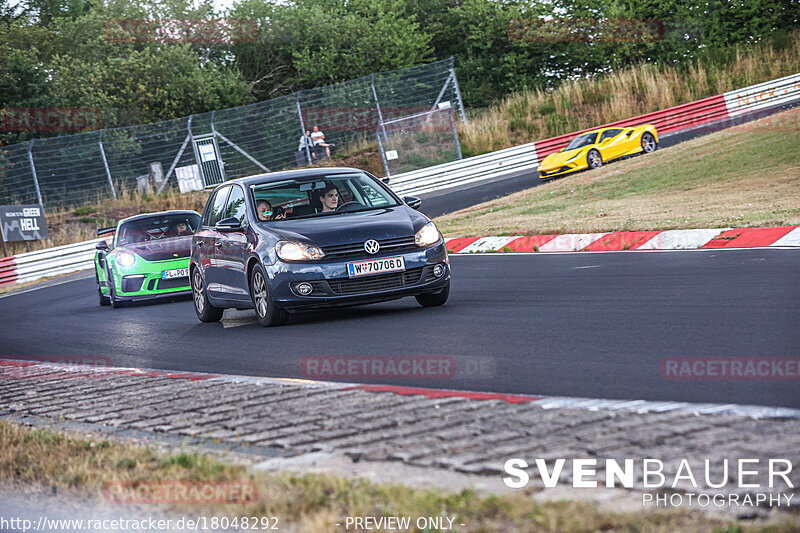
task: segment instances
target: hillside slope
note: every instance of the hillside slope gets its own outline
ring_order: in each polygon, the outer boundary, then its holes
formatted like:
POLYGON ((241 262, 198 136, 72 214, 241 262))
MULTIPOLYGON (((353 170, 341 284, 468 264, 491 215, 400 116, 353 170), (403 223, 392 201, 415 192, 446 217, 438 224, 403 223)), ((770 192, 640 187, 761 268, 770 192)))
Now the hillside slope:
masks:
POLYGON ((649 154, 610 164, 596 170, 575 174, 505 197, 438 218, 436 222, 446 237, 467 236, 560 233, 779 225, 800 224, 800 163, 796 150, 800 143, 800 109, 794 109, 758 121, 708 135, 649 154))

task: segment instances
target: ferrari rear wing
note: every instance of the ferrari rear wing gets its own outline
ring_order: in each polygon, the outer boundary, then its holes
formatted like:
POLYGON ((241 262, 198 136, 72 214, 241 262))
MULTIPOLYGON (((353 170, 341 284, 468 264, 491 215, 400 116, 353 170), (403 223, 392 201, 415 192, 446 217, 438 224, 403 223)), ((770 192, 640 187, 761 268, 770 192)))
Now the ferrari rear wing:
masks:
POLYGON ((97 235, 100 236, 107 234, 112 233, 116 231, 116 226, 112 226, 114 227, 101 228, 97 228, 97 235))

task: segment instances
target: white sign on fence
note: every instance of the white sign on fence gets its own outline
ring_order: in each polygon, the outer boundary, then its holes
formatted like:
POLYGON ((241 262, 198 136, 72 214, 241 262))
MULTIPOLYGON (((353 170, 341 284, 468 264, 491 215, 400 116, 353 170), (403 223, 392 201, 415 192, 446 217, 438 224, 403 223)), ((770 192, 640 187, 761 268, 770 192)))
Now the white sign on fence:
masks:
POLYGON ((200 174, 198 165, 194 164, 189 166, 179 167, 174 170, 181 194, 192 191, 203 190, 204 186, 200 174))

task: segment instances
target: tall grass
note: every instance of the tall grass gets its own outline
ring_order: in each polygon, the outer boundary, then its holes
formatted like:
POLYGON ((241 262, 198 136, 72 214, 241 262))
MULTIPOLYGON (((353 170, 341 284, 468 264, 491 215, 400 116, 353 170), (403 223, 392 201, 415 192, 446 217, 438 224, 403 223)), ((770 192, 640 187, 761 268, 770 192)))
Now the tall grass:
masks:
POLYGON ((676 66, 660 66, 645 64, 605 75, 565 83, 552 90, 534 89, 511 94, 492 107, 475 113, 468 123, 459 125, 459 136, 466 155, 475 155, 596 126, 685 103, 739 88, 800 72, 800 32, 795 32, 781 38, 745 49, 739 48, 726 52, 723 57, 707 57, 676 66))

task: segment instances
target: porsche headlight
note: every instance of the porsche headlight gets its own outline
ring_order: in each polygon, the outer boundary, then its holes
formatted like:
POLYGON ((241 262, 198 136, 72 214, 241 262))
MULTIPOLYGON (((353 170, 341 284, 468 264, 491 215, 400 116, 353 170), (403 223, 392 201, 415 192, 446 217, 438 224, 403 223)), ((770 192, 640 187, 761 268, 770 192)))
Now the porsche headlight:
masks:
POLYGON ((122 251, 117 255, 116 259, 116 263, 125 268, 131 267, 135 261, 135 256, 133 253, 126 251, 122 251))
POLYGON ((422 247, 432 245, 439 241, 440 235, 438 230, 433 222, 429 222, 418 231, 415 235, 415 241, 416 245, 422 247))
POLYGON ((279 258, 286 261, 319 260, 325 255, 321 248, 313 245, 297 241, 279 241, 276 245, 276 252, 279 258))

